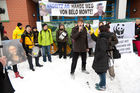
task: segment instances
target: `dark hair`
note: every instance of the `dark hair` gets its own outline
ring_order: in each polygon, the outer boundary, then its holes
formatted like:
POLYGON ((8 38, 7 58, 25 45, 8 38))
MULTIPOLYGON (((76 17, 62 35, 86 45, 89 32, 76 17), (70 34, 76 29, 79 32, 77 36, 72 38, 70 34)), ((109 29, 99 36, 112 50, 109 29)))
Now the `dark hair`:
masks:
POLYGON ((64 30, 65 28, 64 24, 60 23, 59 26, 59 30, 61 26, 64 26, 64 30))
POLYGON ((35 29, 37 29, 37 27, 32 27, 32 31, 35 29))
POLYGON ((100 32, 108 32, 108 27, 105 25, 103 25, 99 27, 100 32))
POLYGON ((20 26, 22 26, 22 23, 17 23, 18 28, 20 26))
POLYGON ((42 27, 46 26, 48 24, 45 23, 41 25, 43 26, 42 27))
POLYGON ((32 27, 30 25, 26 25, 25 29, 27 29, 27 27, 31 27, 30 28, 32 27))
POLYGON ((98 6, 102 5, 104 4, 100 3, 98 4, 96 5, 98 6))

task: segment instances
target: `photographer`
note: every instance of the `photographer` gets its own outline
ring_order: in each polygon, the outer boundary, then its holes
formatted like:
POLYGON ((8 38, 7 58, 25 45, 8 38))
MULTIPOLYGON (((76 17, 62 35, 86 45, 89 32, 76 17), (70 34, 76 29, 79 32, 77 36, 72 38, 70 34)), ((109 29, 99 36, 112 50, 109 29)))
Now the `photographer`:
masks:
POLYGON ((7 72, 5 68, 5 72, 5 74, 3 70, 4 70, 3 68, 6 66, 6 57, 2 56, 4 57, 0 57, 0 93, 14 93, 15 92, 14 88, 13 88, 11 83, 7 72))

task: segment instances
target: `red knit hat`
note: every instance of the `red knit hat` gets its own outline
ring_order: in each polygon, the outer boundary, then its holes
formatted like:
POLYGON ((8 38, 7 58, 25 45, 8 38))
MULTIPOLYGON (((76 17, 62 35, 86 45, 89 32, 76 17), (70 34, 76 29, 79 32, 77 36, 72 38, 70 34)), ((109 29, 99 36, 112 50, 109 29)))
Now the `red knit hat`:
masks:
POLYGON ((8 34, 7 33, 4 29, 4 34, 8 34))

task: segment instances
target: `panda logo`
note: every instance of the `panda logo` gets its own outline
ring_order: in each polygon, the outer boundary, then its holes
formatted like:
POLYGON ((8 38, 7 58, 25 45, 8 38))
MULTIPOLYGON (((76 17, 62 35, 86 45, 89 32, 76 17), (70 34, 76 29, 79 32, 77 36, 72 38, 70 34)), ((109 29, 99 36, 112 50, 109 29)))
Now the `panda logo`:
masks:
POLYGON ((113 29, 116 34, 118 38, 123 38, 124 36, 125 25, 123 24, 117 24, 116 27, 115 25, 113 29))

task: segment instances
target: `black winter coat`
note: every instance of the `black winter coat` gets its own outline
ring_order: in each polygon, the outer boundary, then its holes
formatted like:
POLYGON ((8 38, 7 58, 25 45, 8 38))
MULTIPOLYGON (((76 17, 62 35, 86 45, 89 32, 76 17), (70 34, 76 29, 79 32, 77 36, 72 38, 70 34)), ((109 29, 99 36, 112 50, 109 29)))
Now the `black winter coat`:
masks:
POLYGON ((107 71, 109 67, 108 61, 109 63, 109 57, 107 53, 108 49, 109 51, 111 47, 118 42, 117 38, 114 42, 112 39, 112 37, 115 35, 113 33, 107 32, 102 32, 102 34, 101 32, 97 38, 93 33, 91 36, 92 37, 94 41, 96 41, 95 55, 92 67, 95 71, 97 73, 103 73, 107 71), (111 40, 113 41, 110 41, 111 40))
POLYGON ((87 31, 85 27, 84 26, 83 31, 80 32, 78 31, 79 29, 78 25, 76 28, 75 26, 72 30, 72 36, 71 36, 74 41, 73 44, 73 51, 76 52, 86 52, 86 49, 88 49, 88 44, 87 35, 87 31))
POLYGON ((5 75, 3 72, 3 66, 0 61, 0 93, 14 93, 15 90, 13 88, 10 81, 7 71, 5 69, 5 75))
POLYGON ((34 43, 38 43, 38 38, 39 32, 38 31, 34 31, 32 32, 34 36, 34 43))
POLYGON ((139 41, 140 41, 140 25, 135 24, 135 35, 138 35, 138 37, 134 38, 139 41))

